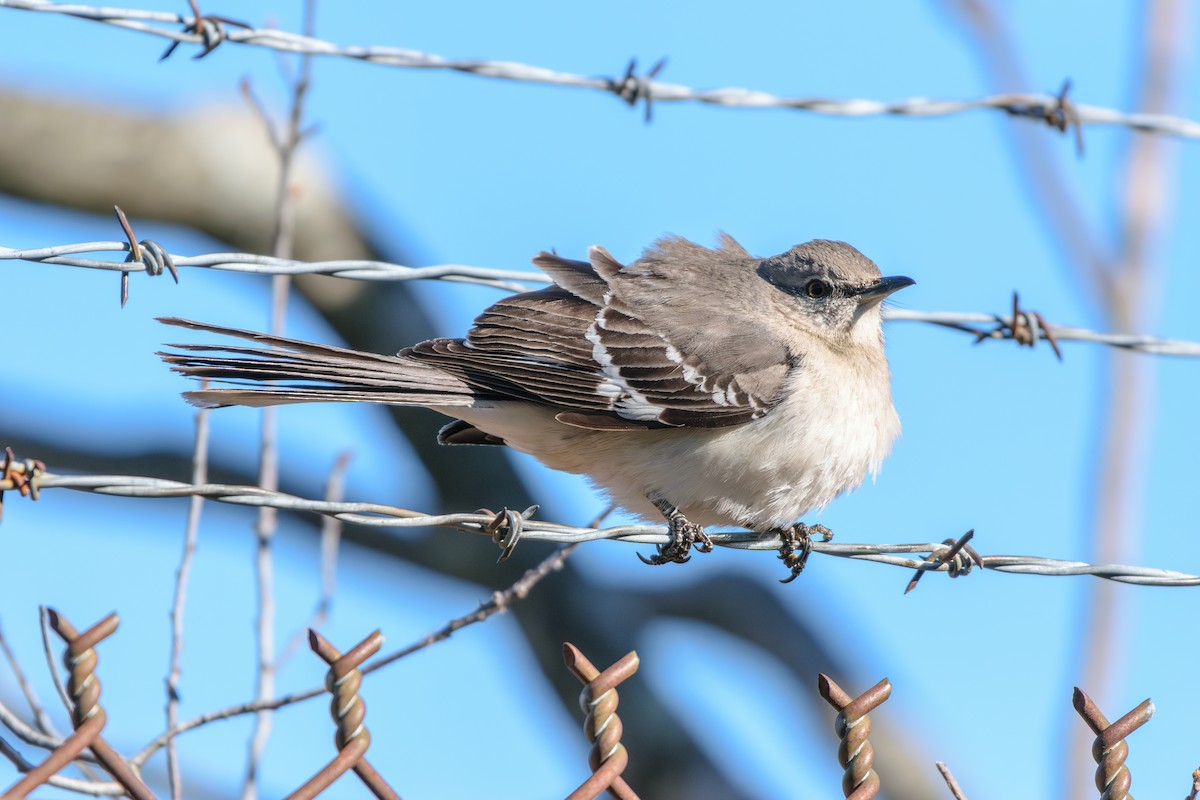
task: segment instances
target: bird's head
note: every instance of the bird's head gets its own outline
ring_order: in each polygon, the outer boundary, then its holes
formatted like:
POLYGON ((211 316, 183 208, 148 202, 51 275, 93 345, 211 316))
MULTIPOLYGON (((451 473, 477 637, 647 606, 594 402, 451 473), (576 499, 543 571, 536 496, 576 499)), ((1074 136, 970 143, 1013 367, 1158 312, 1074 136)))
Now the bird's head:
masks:
POLYGON ((826 240, 815 240, 794 247, 785 253, 761 261, 756 273, 775 290, 774 305, 784 310, 789 322, 837 349, 855 346, 878 347, 881 342, 881 321, 880 308, 882 301, 893 293, 916 282, 905 276, 884 277, 873 262, 848 243, 826 240))

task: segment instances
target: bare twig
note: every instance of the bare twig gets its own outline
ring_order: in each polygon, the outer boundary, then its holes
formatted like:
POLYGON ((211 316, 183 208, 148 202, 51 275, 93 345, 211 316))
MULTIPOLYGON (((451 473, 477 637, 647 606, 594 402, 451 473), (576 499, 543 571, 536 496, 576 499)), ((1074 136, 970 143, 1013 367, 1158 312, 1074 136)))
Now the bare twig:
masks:
POLYGON ((0 628, 0 648, 19 687, 28 704, 38 730, 52 736, 58 735, 47 711, 38 698, 32 686, 27 680, 16 656, 0 628))
POLYGON ((966 797, 947 765, 940 761, 936 761, 935 765, 949 789, 954 800, 966 800, 966 797))
POLYGON ((526 571, 518 581, 503 591, 495 592, 489 600, 481 603, 475 611, 451 620, 439 629, 428 634, 421 639, 399 650, 381 657, 363 669, 364 674, 369 673, 448 638, 457 631, 470 625, 483 621, 496 614, 506 612, 514 601, 524 599, 533 587, 548 575, 560 569, 565 561, 579 544, 568 544, 556 551, 534 567, 526 571))
MULTIPOLYGON (((336 588, 336 570, 342 525, 341 521, 333 517, 327 516, 322 519, 320 542, 320 590, 316 606, 307 623, 295 633, 281 653, 279 660, 280 665, 290 659, 309 638, 307 631, 320 628, 328 618, 336 588)), ((350 452, 346 451, 339 455, 329 473, 326 483, 324 500, 328 502, 339 502, 343 499, 345 475, 350 459, 350 452)))
MULTIPOLYGON (((1014 127, 1008 132, 1016 138, 1016 161, 1033 189, 1033 195, 1064 255, 1063 262, 1094 309, 1118 335, 1134 331, 1146 324, 1161 288, 1153 267, 1154 250, 1160 240, 1175 174, 1160 140, 1131 136, 1121 213, 1121 239, 1118 248, 1105 247, 1101 226, 1089 222, 1085 209, 1068 188, 1041 138, 1025 136, 1014 127)), ((1096 438, 1102 442, 1094 480, 1095 514, 1086 540, 1094 549, 1094 558, 1101 561, 1122 559, 1139 540, 1138 514, 1146 444, 1151 440, 1148 396, 1153 379, 1148 365, 1117 352, 1108 365, 1105 422, 1096 438)), ((1189 4, 1168 0, 1148 4, 1142 50, 1140 108, 1152 114, 1169 110, 1187 40, 1189 4)), ((1084 610, 1087 647, 1080 649, 1082 663, 1072 667, 1072 673, 1083 671, 1086 682, 1102 694, 1108 687, 1121 620, 1116 601, 1108 587, 1097 585, 1080 607, 1084 610)), ((986 0, 954 0, 951 5, 961 10, 995 85, 1024 86, 1017 44, 1005 28, 1005 20, 986 0)), ((1083 735, 1075 730, 1062 740, 1064 775, 1084 775, 1083 735)), ((1078 799, 1090 794, 1089 788, 1075 780, 1069 793, 1078 799)))
MULTIPOLYGON (((514 602, 524 599, 541 580, 559 570, 575 548, 574 544, 557 550, 537 565, 527 571, 507 589, 496 593, 472 612, 452 620, 440 628, 405 647, 376 659, 360 670, 365 675, 450 637, 456 631, 508 610, 514 602)), ((187 721, 162 733, 128 761, 135 766, 140 766, 176 736, 215 721, 245 714, 269 711, 323 695, 327 690, 322 686, 267 700, 256 700, 207 713, 187 721)))
MULTIPOLYGON (((289 260, 292 253, 294 218, 294 192, 298 190, 292 183, 295 154, 305 135, 301 127, 305 101, 311 82, 311 55, 302 55, 298 76, 292 86, 290 110, 287 123, 282 132, 276 133, 265 110, 255 99, 247 81, 242 83, 243 92, 259 112, 265 129, 272 140, 277 152, 279 165, 273 257, 289 260)), ((261 507, 256 528, 256 583, 258 591, 257 647, 259 656, 257 696, 259 700, 271 699, 275 690, 275 656, 274 649, 275 621, 272 545, 276 524, 276 510, 269 507, 261 507)), ((278 486, 277 410, 269 406, 261 411, 262 427, 260 449, 259 486, 273 492, 278 486)), ((269 739, 272 716, 262 711, 256 715, 242 795, 242 800, 254 800, 257 795, 256 779, 259 762, 269 739)), ((286 274, 272 277, 270 332, 278 337, 284 335, 287 303, 291 280, 286 274)), ((304 4, 304 27, 306 35, 311 36, 315 20, 315 0, 306 0, 304 4)))
MULTIPOLYGON (((196 546, 204 498, 195 495, 190 500, 181 557, 177 573, 171 615, 171 644, 168 675, 165 682, 167 694, 166 715, 168 729, 178 724, 179 689, 183 643, 184 617, 188 585, 196 546)), ((195 485, 207 482, 209 423, 208 410, 202 409, 196 414, 192 480, 195 485)), ((182 782, 177 753, 173 742, 168 744, 166 752, 168 782, 173 800, 181 800, 183 795, 182 782)))
POLYGON ((57 661, 52 648, 49 608, 42 604, 39 608, 39 622, 44 655, 49 673, 65 709, 69 712, 74 708, 70 697, 58 671, 57 661))
MULTIPOLYGON (((126 789, 118 783, 114 781, 83 780, 59 775, 53 775, 46 781, 47 785, 58 787, 79 794, 94 796, 126 796, 126 789)), ((19 772, 26 773, 35 768, 34 764, 29 761, 7 741, 0 737, 0 754, 9 760, 19 772)))

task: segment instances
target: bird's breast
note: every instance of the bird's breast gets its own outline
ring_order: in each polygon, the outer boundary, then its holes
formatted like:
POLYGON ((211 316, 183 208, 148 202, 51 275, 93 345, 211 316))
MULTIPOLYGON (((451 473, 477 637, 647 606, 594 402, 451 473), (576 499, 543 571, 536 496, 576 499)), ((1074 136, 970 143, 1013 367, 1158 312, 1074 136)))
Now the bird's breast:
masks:
POLYGON ((533 455, 552 468, 586 475, 624 509, 658 522, 662 517, 645 496, 655 493, 679 508, 690 521, 703 525, 730 525, 762 530, 789 524, 860 484, 866 475, 878 471, 900 429, 888 385, 886 363, 881 376, 833 369, 813 370, 808 362, 791 376, 780 400, 768 414, 749 423, 723 428, 681 428, 634 431, 594 431, 557 424, 551 411, 523 404, 503 403, 502 407, 446 410, 507 441, 510 446, 533 455))

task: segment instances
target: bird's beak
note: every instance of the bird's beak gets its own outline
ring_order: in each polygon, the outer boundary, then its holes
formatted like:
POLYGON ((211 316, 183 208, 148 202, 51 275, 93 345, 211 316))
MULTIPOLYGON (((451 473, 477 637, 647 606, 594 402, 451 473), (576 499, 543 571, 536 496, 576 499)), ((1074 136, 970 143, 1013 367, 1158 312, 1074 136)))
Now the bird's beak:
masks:
POLYGON ((877 283, 863 288, 855 292, 855 297, 860 305, 867 305, 880 302, 891 294, 915 283, 913 279, 903 276, 882 277, 877 283))

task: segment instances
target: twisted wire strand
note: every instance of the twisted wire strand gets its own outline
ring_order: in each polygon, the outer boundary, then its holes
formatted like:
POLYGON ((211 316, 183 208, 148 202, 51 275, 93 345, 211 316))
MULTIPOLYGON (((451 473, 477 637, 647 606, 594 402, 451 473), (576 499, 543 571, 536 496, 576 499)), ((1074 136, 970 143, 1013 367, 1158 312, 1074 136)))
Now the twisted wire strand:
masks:
MULTIPOLYGON (((148 239, 141 243, 159 254, 158 258, 181 268, 202 268, 233 272, 272 275, 322 274, 347 279, 373 281, 394 281, 433 279, 470 283, 516 292, 548 282, 549 278, 540 272, 501 269, 451 264, 416 267, 366 260, 343 260, 307 262, 246 253, 213 253, 185 256, 170 254, 148 239)), ((1156 355, 1200 358, 1200 342, 1162 338, 1148 335, 1108 333, 1057 324, 1035 324, 1032 335, 1041 340, 1095 343, 1156 355)), ((109 271, 161 273, 143 262, 112 261, 82 257, 80 254, 110 252, 129 253, 129 242, 91 242, 26 249, 0 248, 0 260, 14 260, 109 271)), ((888 307, 884 309, 884 318, 889 321, 922 322, 967 333, 981 340, 1019 338, 1014 333, 1022 324, 1011 315, 980 312, 921 311, 888 307)), ((1040 316, 1022 312, 1018 315, 1030 321, 1040 316)))
POLYGON ((684 85, 655 80, 662 61, 643 75, 636 75, 632 61, 622 77, 587 76, 510 61, 478 59, 454 59, 414 50, 387 46, 343 46, 317 38, 269 28, 258 28, 211 14, 200 19, 182 14, 39 0, 0 0, 0 8, 66 15, 168 39, 174 43, 168 54, 180 43, 200 44, 202 57, 224 42, 270 48, 282 52, 351 59, 396 68, 448 70, 503 80, 585 89, 613 94, 631 105, 638 103, 693 102, 727 108, 777 108, 831 115, 856 117, 880 115, 931 117, 988 109, 1039 120, 1061 130, 1078 125, 1117 125, 1148 133, 1194 139, 1200 138, 1200 122, 1164 114, 1128 113, 1100 106, 1074 104, 1060 94, 1007 93, 966 100, 941 100, 917 97, 891 102, 862 99, 838 99, 811 97, 784 97, 748 88, 728 87, 700 90, 684 85))
MULTIPOLYGON (((25 478, 22 464, 13 464, 14 477, 0 481, 1 492, 26 479, 36 490, 63 489, 127 497, 163 498, 200 496, 219 502, 252 507, 267 506, 283 510, 317 513, 358 525, 393 528, 447 527, 491 537, 494 532, 496 515, 481 513, 429 514, 376 503, 315 500, 249 486, 218 484, 195 485, 157 478, 132 476, 66 475, 43 471, 25 478)), ((1161 586, 1200 586, 1200 576, 1172 570, 1113 564, 1099 564, 1023 555, 992 555, 981 557, 982 566, 993 571, 1045 576, 1088 575, 1124 583, 1161 586)), ((946 554, 952 546, 945 543, 841 543, 813 541, 813 553, 886 564, 912 570, 949 572, 949 564, 927 561, 921 554, 946 554)), ((655 545, 666 544, 671 540, 666 525, 627 525, 602 528, 578 527, 531 519, 523 521, 522 539, 566 544, 602 540, 655 545)), ((711 532, 713 544, 734 549, 778 550, 782 543, 778 536, 741 532, 711 532)))
MULTIPOLYGON (((549 279, 539 272, 500 269, 451 264, 413 267, 371 260, 341 260, 310 262, 246 253, 210 253, 191 256, 162 253, 177 267, 204 268, 222 271, 270 275, 320 274, 362 281, 399 281, 419 279, 436 279, 480 284, 510 291, 526 291, 530 284, 544 284, 549 279)), ((0 248, 0 260, 17 260, 107 271, 157 273, 141 261, 127 262, 80 257, 78 254, 112 252, 129 253, 129 242, 99 241, 28 249, 0 248)))

